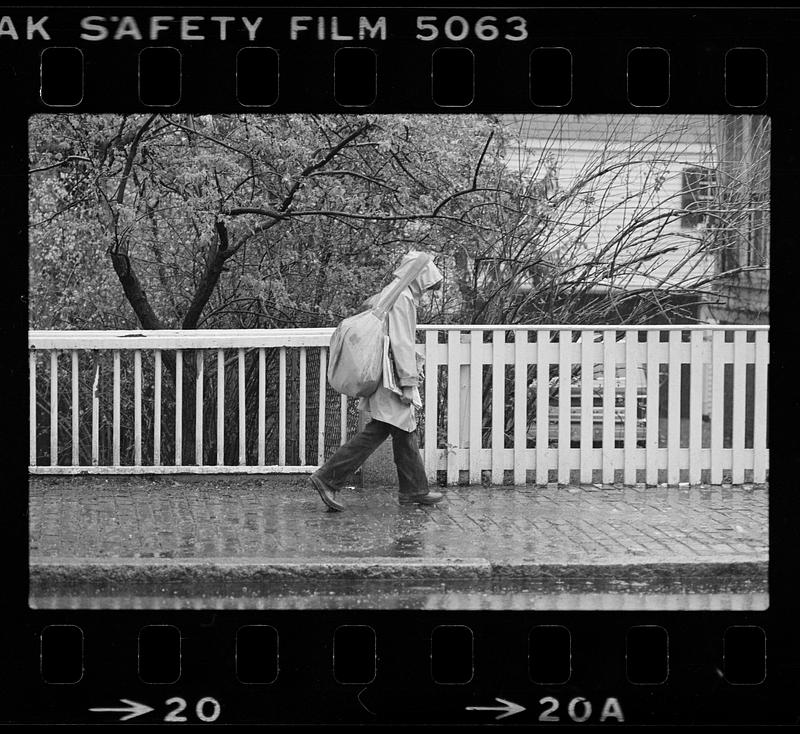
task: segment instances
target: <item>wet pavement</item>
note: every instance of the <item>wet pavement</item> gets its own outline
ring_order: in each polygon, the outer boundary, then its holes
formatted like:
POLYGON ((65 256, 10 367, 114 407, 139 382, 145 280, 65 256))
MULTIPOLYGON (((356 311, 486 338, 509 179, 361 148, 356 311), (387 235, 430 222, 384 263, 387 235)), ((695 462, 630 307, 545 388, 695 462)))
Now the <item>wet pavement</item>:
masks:
POLYGON ((328 512, 306 477, 32 477, 30 483, 30 551, 33 594, 46 606, 55 597, 114 605, 125 594, 148 606, 155 597, 169 605, 173 599, 206 599, 206 603, 285 606, 305 597, 304 606, 349 604, 360 607, 360 599, 376 608, 436 607, 485 608, 487 604, 509 604, 529 608, 535 603, 578 604, 570 595, 595 595, 595 604, 607 604, 604 595, 643 593, 671 605, 705 593, 744 595, 750 604, 765 600, 768 551, 768 489, 763 486, 709 487, 500 487, 464 486, 443 488, 447 500, 434 507, 399 506, 394 488, 350 489, 340 495, 347 508, 343 513, 328 512), (130 595, 133 585, 142 593, 130 595))
POLYGON ((479 583, 463 580, 417 583, 384 581, 334 580, 326 582, 322 588, 317 583, 195 584, 140 584, 118 588, 104 584, 50 585, 38 586, 31 601, 34 608, 79 609, 393 609, 412 610, 522 610, 623 611, 676 610, 689 611, 710 610, 756 611, 768 608, 768 597, 757 582, 730 585, 726 580, 716 577, 662 589, 659 585, 641 584, 636 589, 623 582, 611 585, 585 579, 582 585, 566 589, 560 584, 514 580, 504 583, 479 583))

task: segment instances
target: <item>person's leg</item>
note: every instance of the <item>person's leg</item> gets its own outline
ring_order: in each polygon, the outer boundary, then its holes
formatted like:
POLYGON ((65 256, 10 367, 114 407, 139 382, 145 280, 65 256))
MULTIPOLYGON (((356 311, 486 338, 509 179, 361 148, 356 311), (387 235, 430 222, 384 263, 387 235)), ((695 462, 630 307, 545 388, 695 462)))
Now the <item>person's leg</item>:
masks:
POLYGON ((359 433, 354 436, 337 450, 314 475, 326 485, 332 489, 339 489, 348 476, 366 460, 388 436, 391 427, 387 424, 380 421, 373 420, 359 433))
POLYGON ((397 469, 399 484, 399 492, 401 499, 416 496, 426 495, 429 491, 428 481, 424 465, 420 455, 419 448, 418 436, 416 431, 409 432, 392 426, 393 450, 394 458, 397 469))

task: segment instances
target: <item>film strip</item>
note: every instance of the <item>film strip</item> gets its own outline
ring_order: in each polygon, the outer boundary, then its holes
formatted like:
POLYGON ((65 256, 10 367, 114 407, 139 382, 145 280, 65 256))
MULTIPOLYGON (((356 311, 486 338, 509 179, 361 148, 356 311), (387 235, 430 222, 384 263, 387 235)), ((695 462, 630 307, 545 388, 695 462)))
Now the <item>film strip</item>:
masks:
MULTIPOLYGON (((201 539, 160 559, 144 552, 154 538, 126 539, 125 512, 156 514, 136 527, 164 533, 187 519, 168 512, 208 512, 206 528, 233 522, 211 492, 232 496, 239 490, 199 474, 189 485, 179 470, 171 500, 165 482, 129 491, 129 478, 111 473, 95 478, 105 483, 84 507, 74 477, 29 475, 21 461, 29 433, 19 428, 38 415, 35 396, 26 400, 31 354, 13 348, 6 364, 6 384, 13 384, 12 410, 6 412, 7 532, 4 535, 10 589, 5 596, 3 689, 14 693, 6 699, 6 721, 26 724, 67 723, 432 725, 796 724, 799 668, 793 581, 797 578, 797 514, 789 457, 797 456, 795 431, 770 431, 771 475, 779 488, 769 499, 756 478, 743 482, 713 479, 697 487, 598 488, 592 481, 526 485, 552 505, 549 527, 561 525, 563 513, 597 512, 586 548, 625 534, 625 553, 568 557, 556 538, 537 558, 519 557, 514 571, 492 556, 492 547, 529 542, 521 511, 501 504, 506 486, 486 487, 480 516, 458 532, 477 543, 491 525, 496 538, 455 559, 420 552, 398 524, 373 553, 351 563, 361 532, 356 518, 322 559, 212 549, 203 557, 201 539), (674 505, 669 527, 691 524, 708 540, 677 561, 659 519, 650 521, 647 537, 630 529, 644 521, 641 506, 674 505), (635 566, 635 555, 660 542, 660 561, 635 566), (617 491, 613 509, 597 493, 617 491), (193 506, 179 493, 203 497, 193 506)), ((53 267, 32 262, 29 212, 38 185, 28 175, 31 167, 59 169, 71 157, 94 154, 67 150, 35 162, 32 123, 39 116, 712 116, 769 119, 769 287, 778 295, 768 316, 781 337, 770 345, 769 424, 781 421, 797 390, 783 349, 794 333, 785 322, 796 313, 790 216, 797 147, 792 24, 799 19, 796 9, 228 8, 4 8, 0 20, 0 77, 7 108, 1 167, 6 175, 3 225, 11 267, 3 296, 8 339, 31 330, 29 268, 53 267)), ((220 533, 235 545, 253 521, 256 530, 301 536, 319 553, 314 534, 330 516, 279 515, 297 524, 293 530, 268 525, 275 483, 259 484, 251 507, 220 533)), ((461 477, 445 453, 440 466, 442 485, 461 477)), ((429 508, 412 509, 447 536, 429 508)))

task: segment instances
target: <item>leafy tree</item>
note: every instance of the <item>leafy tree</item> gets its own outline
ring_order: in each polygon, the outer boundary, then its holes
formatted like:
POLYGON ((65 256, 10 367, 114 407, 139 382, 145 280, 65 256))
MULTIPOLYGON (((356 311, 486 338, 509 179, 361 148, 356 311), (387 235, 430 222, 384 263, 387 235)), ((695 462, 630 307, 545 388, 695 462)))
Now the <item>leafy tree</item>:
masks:
POLYGON ((131 310, 143 328, 274 327, 332 324, 375 289, 403 252, 414 246, 446 253, 450 240, 443 236, 442 222, 458 227, 471 226, 460 200, 476 193, 478 166, 502 176, 499 147, 486 157, 497 122, 486 117, 324 116, 61 115, 33 117, 31 124, 32 189, 31 234, 33 326, 132 325, 130 316, 114 296, 103 261, 110 263, 131 310), (57 266, 66 260, 80 265, 83 313, 65 292, 67 277, 57 266))

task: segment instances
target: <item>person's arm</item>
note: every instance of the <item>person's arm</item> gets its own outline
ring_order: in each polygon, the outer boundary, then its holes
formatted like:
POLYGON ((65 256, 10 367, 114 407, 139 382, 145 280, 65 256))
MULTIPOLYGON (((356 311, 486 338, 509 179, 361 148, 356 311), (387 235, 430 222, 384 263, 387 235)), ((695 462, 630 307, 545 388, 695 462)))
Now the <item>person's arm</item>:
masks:
POLYGON ((410 294, 403 293, 398 299, 389 313, 389 335, 396 371, 398 387, 412 389, 418 386, 419 380, 416 353, 416 305, 410 294))

